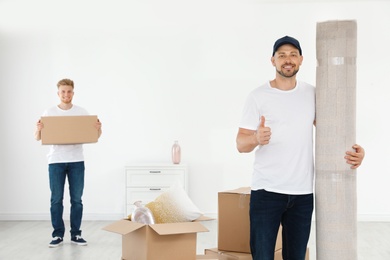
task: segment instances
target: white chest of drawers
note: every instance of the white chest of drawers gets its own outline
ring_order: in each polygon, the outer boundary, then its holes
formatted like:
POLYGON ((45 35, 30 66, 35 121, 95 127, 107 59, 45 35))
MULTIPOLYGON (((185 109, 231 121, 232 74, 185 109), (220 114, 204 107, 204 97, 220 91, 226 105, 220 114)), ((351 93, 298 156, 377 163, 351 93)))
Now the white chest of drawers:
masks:
POLYGON ((153 200, 175 183, 181 183, 184 190, 188 192, 187 177, 188 172, 186 164, 140 164, 138 165, 130 165, 125 167, 126 189, 125 207, 126 209, 125 216, 130 215, 134 208, 134 202, 139 201, 144 205, 153 200))

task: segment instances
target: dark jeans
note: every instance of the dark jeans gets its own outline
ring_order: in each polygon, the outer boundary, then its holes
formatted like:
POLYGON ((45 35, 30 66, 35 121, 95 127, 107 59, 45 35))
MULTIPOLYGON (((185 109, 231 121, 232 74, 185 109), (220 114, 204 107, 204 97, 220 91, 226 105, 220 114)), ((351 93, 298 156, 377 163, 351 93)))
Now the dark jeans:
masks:
POLYGON ((313 194, 303 195, 289 195, 270 192, 263 190, 251 191, 250 206, 250 243, 253 260, 274 260, 275 245, 278 231, 280 224, 282 225, 282 238, 283 246, 282 252, 284 260, 304 260, 311 227, 313 207, 313 194))
POLYGON ((58 236, 59 237, 64 237, 65 229, 63 218, 63 203, 64 189, 66 177, 68 178, 69 191, 70 197, 71 209, 70 213, 71 237, 82 234, 80 229, 83 211, 82 197, 84 186, 84 171, 85 169, 84 162, 73 162, 71 163, 59 163, 49 164, 49 177, 51 193, 51 220, 53 228, 52 237, 58 236))

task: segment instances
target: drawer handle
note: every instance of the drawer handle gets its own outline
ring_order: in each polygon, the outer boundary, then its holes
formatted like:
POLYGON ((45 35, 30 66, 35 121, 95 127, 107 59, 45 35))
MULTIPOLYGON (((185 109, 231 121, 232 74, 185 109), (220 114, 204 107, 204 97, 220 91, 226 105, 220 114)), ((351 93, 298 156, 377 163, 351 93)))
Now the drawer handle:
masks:
POLYGON ((154 171, 152 170, 148 172, 153 173, 161 173, 161 171, 157 170, 154 171))
POLYGON ((150 188, 151 191, 160 191, 162 189, 160 188, 150 188))

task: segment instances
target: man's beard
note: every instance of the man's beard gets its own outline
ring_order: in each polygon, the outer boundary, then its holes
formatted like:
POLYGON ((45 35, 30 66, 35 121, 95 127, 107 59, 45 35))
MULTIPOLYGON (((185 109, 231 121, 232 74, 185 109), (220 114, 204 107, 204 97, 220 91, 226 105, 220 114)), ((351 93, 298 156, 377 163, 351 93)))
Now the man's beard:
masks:
POLYGON ((72 102, 72 99, 62 99, 62 103, 69 104, 72 102))
POLYGON ((282 72, 284 71, 280 70, 280 71, 276 69, 277 73, 282 76, 286 78, 290 78, 294 76, 298 73, 299 69, 297 70, 295 70, 291 73, 293 74, 286 74, 282 72))

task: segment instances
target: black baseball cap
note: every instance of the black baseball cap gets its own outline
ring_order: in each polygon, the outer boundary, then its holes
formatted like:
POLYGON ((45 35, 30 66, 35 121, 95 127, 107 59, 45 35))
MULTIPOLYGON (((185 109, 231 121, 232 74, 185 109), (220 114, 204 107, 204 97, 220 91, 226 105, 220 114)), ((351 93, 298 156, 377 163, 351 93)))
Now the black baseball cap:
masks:
POLYGON ((284 36, 276 41, 274 45, 273 50, 272 56, 274 56, 275 53, 278 49, 280 47, 283 45, 288 44, 290 44, 296 47, 299 51, 300 55, 302 55, 302 52, 299 41, 296 39, 292 37, 288 36, 284 36))

